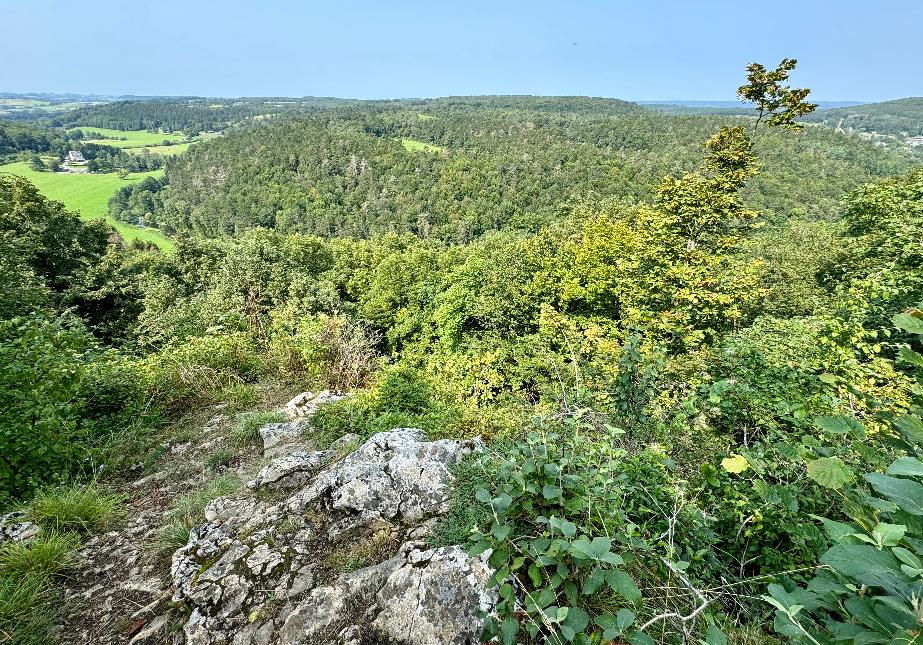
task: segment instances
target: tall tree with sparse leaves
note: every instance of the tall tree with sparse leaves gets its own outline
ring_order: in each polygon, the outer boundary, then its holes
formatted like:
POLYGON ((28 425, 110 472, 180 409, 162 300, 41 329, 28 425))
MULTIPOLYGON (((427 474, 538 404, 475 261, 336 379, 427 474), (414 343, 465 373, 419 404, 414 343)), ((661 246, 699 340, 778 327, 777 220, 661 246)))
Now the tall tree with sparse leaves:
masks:
POLYGON ((765 117, 770 126, 778 126, 789 129, 796 130, 803 128, 803 124, 795 122, 796 118, 813 112, 818 105, 804 101, 810 92, 809 88, 793 89, 784 83, 788 80, 789 74, 797 65, 797 59, 784 58, 775 70, 770 71, 761 63, 752 63, 747 66, 748 83, 738 88, 738 95, 742 101, 754 103, 758 112, 756 127, 765 117))

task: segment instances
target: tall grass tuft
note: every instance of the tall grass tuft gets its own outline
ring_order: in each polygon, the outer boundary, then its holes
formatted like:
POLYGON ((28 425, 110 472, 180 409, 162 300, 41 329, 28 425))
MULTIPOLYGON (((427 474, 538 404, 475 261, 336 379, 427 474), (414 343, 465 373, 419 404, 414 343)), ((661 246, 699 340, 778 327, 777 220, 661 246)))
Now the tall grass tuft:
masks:
POLYGON ((57 531, 86 531, 103 529, 118 516, 121 510, 122 496, 108 491, 93 483, 84 485, 61 486, 41 490, 36 494, 27 511, 30 519, 47 529, 57 531))
POLYGON ((10 542, 0 547, 0 575, 24 578, 31 576, 48 577, 74 567, 76 561, 75 551, 80 542, 75 535, 44 531, 28 542, 10 542))
POLYGON ((55 596, 45 575, 28 575, 24 576, 0 574, 0 643, 20 645, 47 645, 53 642, 52 631, 55 623, 53 601, 55 596))

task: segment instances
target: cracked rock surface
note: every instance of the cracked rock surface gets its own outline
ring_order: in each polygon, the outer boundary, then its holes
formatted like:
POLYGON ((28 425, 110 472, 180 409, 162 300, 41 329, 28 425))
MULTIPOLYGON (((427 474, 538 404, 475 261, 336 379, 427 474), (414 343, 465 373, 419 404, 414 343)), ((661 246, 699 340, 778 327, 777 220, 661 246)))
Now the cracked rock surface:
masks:
POLYGON ((420 522, 428 517, 444 513, 448 509, 451 476, 448 468, 467 454, 480 449, 479 440, 465 442, 454 440, 425 441, 422 431, 415 429, 397 429, 376 434, 354 452, 316 476, 306 488, 295 495, 289 503, 290 512, 300 513, 311 504, 319 502, 337 515, 337 520, 328 528, 332 537, 375 520, 400 521, 404 523, 420 522))
POLYGON ((41 527, 30 521, 26 520, 24 512, 18 511, 14 511, 0 517, 0 544, 8 541, 15 542, 28 542, 41 532, 41 527))
POLYGON ((288 472, 274 483, 293 476, 309 478, 300 490, 273 502, 246 495, 218 498, 206 507, 206 523, 192 530, 188 544, 173 554, 171 569, 175 601, 184 603, 191 611, 182 631, 189 645, 361 643, 374 632, 377 641, 422 645, 478 643, 482 623, 477 611, 489 611, 495 601, 485 587, 491 571, 483 560, 469 557, 460 547, 428 548, 416 539, 449 505, 450 466, 481 446, 478 441, 427 441, 420 430, 399 429, 374 435, 353 452, 338 459, 352 439, 325 453, 294 452, 266 467, 255 480, 257 489, 288 468, 288 472), (350 561, 347 573, 335 562, 350 561), (329 463, 312 477, 322 462, 329 463), (374 542, 384 534, 388 540, 374 542))

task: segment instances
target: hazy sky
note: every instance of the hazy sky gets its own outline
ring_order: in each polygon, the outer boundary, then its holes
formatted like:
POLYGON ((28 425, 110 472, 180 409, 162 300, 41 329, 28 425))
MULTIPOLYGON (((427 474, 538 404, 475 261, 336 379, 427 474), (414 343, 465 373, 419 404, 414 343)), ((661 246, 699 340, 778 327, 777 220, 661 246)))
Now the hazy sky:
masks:
POLYGON ((531 1, 430 0, 426 2, 271 0, 0 0, 0 91, 229 96, 306 95, 370 98, 429 97, 456 94, 503 94, 590 95, 633 99, 733 99, 747 62, 754 60, 775 65, 782 56, 796 57, 801 62, 792 82, 813 88, 812 97, 823 100, 881 100, 923 94, 923 0, 810 0, 771 2, 693 0, 531 1))

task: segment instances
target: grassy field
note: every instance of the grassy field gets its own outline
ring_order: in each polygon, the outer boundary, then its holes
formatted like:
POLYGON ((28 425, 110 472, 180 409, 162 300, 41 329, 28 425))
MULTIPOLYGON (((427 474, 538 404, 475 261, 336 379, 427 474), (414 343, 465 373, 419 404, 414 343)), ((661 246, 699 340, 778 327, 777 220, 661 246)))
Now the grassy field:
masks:
POLYGON ((108 216, 108 200, 120 187, 143 180, 146 176, 162 176, 163 170, 132 174, 122 181, 116 173, 100 174, 79 174, 44 172, 33 171, 25 161, 0 165, 0 171, 22 176, 30 181, 48 198, 62 202, 69 209, 78 211, 83 219, 92 219, 103 218, 129 242, 136 239, 157 244, 162 250, 171 250, 174 246, 172 241, 156 229, 134 226, 117 221, 108 216))
POLYGON ((126 153, 138 154, 145 149, 152 153, 159 154, 166 156, 178 155, 186 151, 192 143, 190 142, 165 146, 161 145, 157 146, 149 146, 125 148, 126 153))
POLYGON ((441 152, 445 149, 443 147, 407 138, 402 138, 401 142, 405 149, 412 152, 418 151, 433 152, 441 152))
POLYGON ((143 130, 120 130, 92 127, 79 127, 73 129, 88 133, 97 133, 104 136, 100 139, 87 140, 87 142, 107 145, 120 148, 135 148, 149 146, 161 146, 164 140, 168 140, 176 142, 186 142, 186 136, 181 133, 166 133, 150 132, 143 130))

